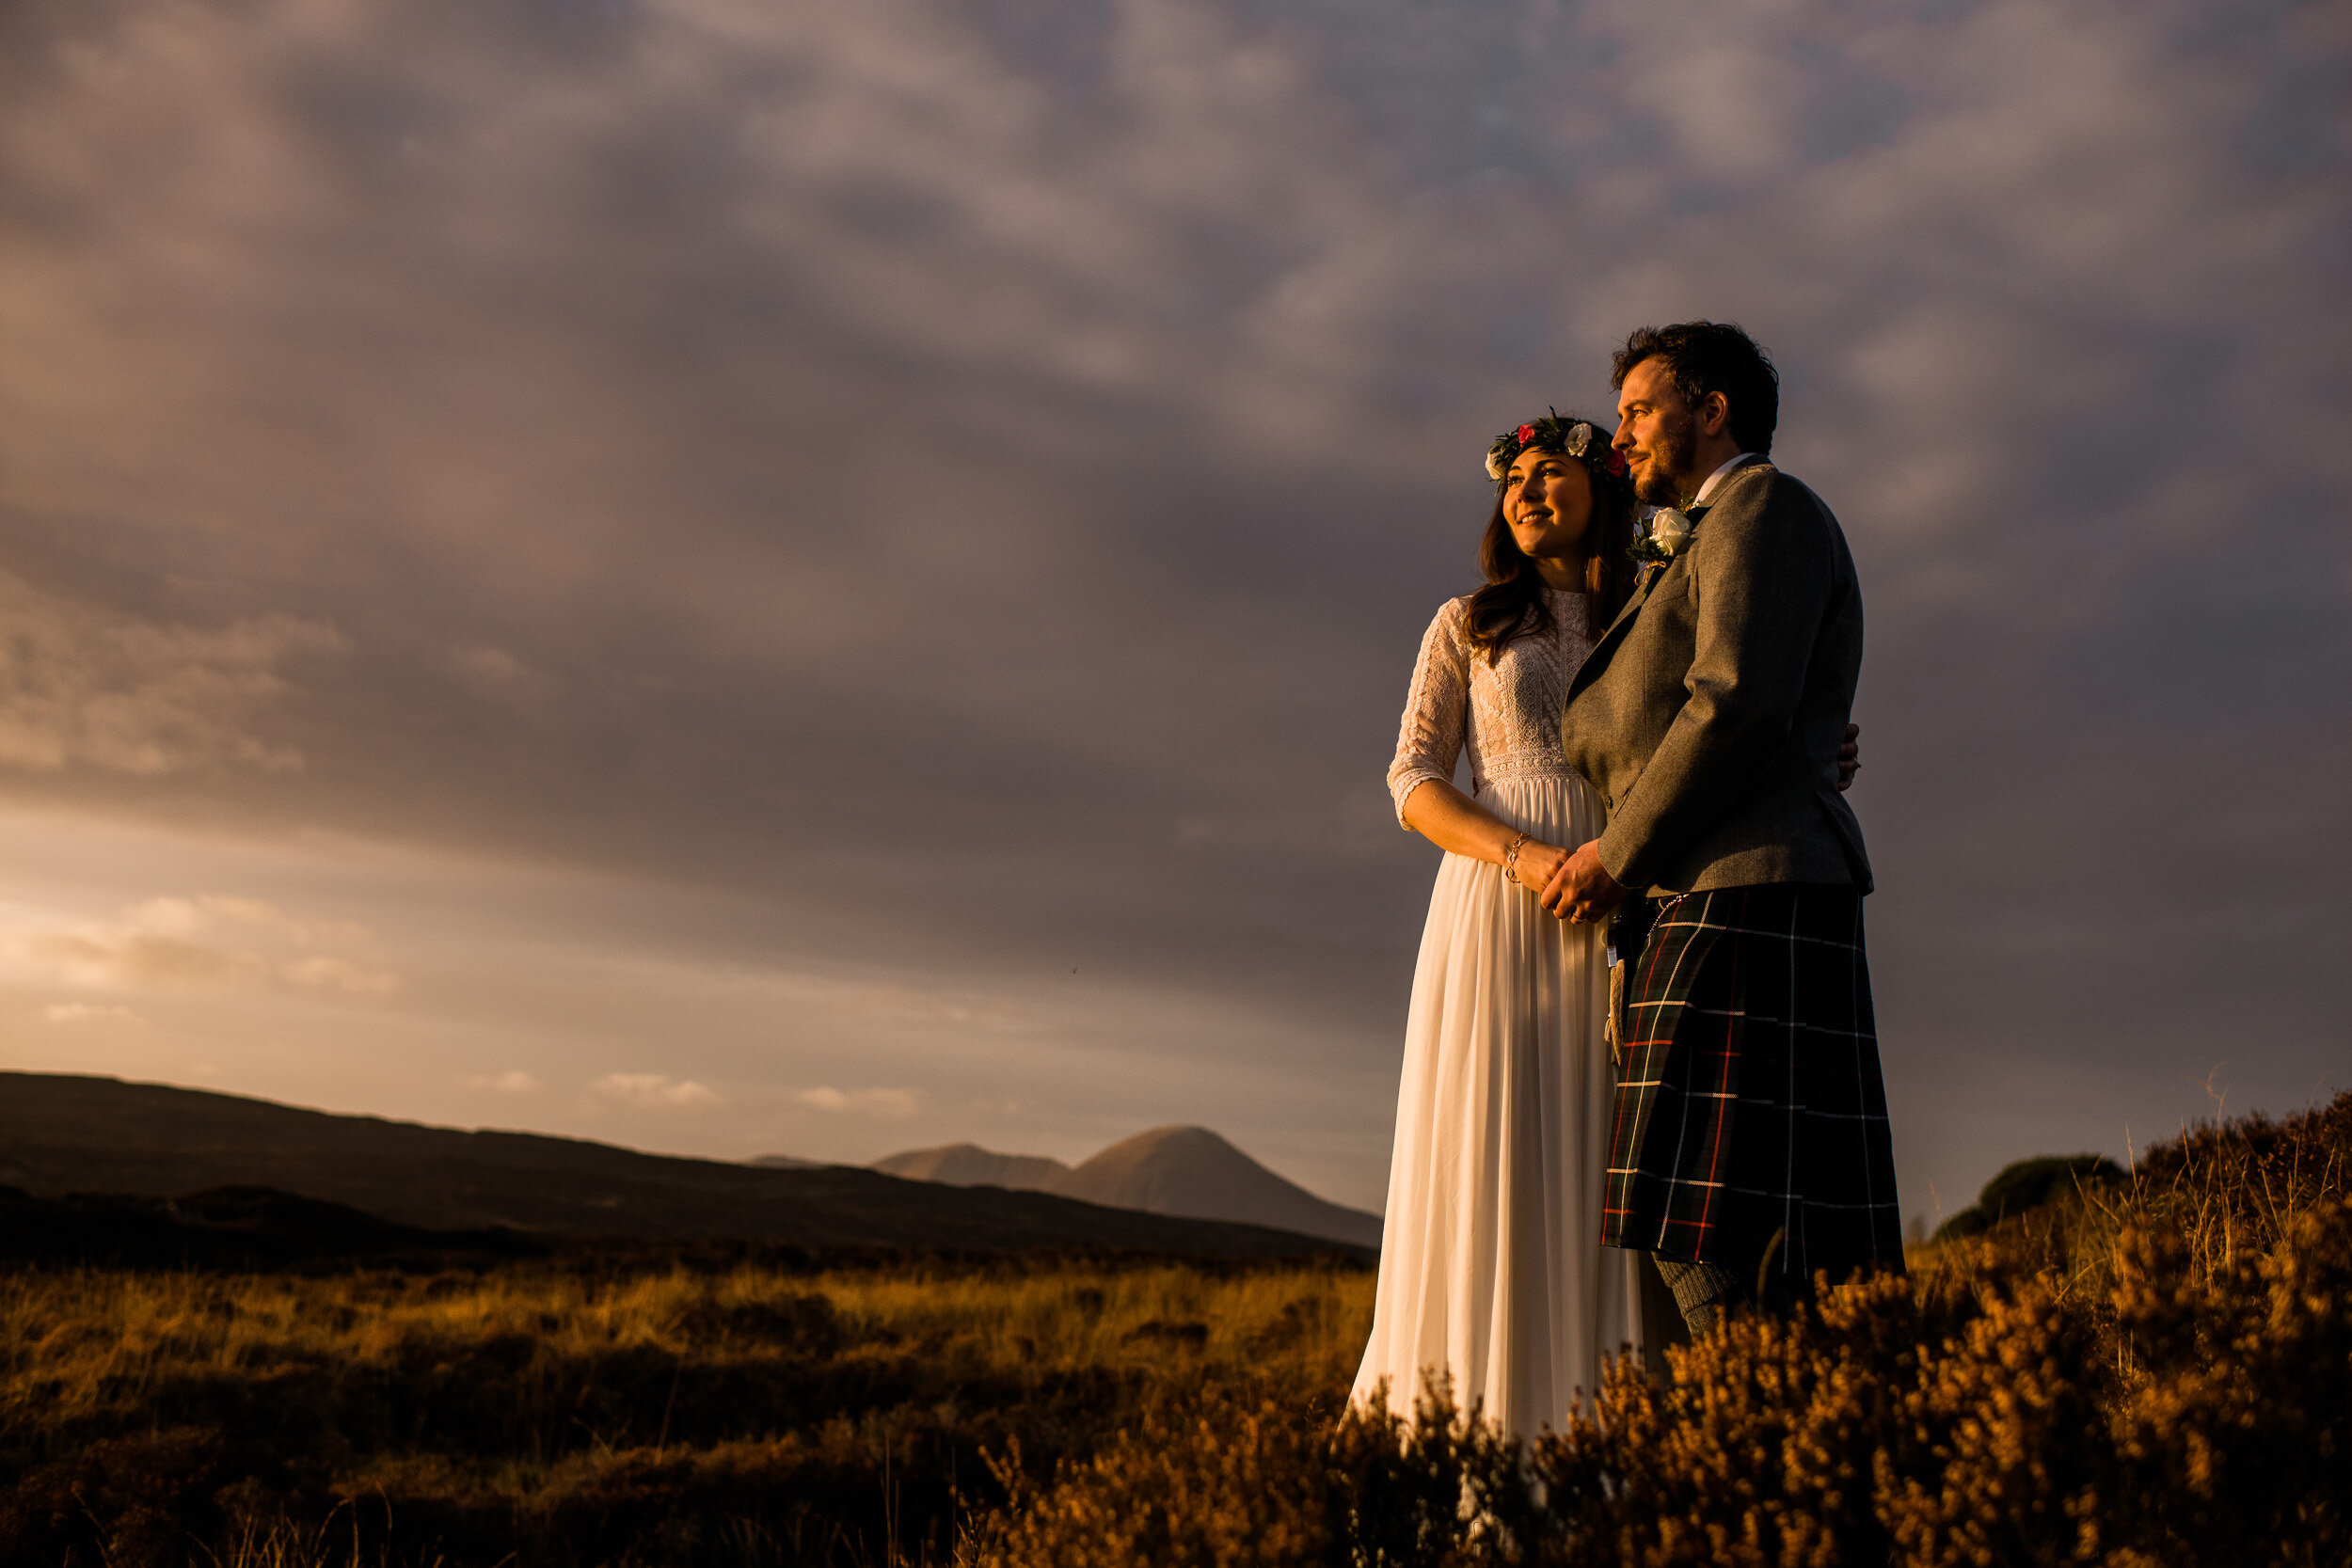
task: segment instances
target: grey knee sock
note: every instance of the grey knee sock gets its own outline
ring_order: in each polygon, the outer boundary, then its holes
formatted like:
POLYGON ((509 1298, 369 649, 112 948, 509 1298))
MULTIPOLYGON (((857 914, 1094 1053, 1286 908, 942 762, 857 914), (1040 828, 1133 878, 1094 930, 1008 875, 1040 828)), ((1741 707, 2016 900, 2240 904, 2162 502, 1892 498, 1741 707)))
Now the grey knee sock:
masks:
POLYGON ((1654 1258, 1658 1269, 1682 1313, 1694 1340, 1716 1328, 1720 1316, 1719 1308, 1726 1308, 1742 1299, 1740 1277, 1732 1271, 1712 1264, 1654 1258))

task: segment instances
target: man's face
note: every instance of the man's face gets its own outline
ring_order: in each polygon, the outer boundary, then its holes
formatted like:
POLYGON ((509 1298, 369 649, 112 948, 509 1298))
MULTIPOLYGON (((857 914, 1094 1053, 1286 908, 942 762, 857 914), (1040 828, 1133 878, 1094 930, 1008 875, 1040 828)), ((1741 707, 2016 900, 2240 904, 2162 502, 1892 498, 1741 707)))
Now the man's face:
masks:
POLYGON ((1663 359, 1655 356, 1635 365, 1623 381, 1618 404, 1619 423, 1612 444, 1626 458, 1637 497, 1651 505, 1675 506, 1695 491, 1702 476, 1694 473, 1698 420, 1674 386, 1663 359))

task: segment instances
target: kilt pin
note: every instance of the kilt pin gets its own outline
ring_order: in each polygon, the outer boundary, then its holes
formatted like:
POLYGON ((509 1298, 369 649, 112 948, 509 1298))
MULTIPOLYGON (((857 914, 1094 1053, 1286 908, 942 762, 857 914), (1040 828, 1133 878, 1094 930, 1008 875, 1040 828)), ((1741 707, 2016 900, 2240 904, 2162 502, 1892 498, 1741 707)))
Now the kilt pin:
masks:
POLYGON ((1676 1259, 1753 1269, 1770 1251, 1772 1271, 1802 1281, 1825 1269, 1834 1281, 1865 1265, 1900 1266, 1902 1255, 1890 1130, 1874 1027, 1858 892, 1851 886, 1788 883, 1702 891, 1665 900, 1631 974, 1626 1002, 1621 1071, 1604 1180, 1603 1242, 1676 1259))

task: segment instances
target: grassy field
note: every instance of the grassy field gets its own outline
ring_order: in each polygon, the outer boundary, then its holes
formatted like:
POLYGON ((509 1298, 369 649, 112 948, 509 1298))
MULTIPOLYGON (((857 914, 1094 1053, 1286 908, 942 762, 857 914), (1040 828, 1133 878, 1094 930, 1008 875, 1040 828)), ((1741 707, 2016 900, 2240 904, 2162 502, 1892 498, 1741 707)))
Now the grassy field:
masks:
POLYGON ((1914 1255, 1912 1274, 1853 1282, 1788 1323, 1745 1322, 1671 1359, 1669 1381, 1619 1377, 1595 1415, 1521 1451, 1439 1407, 1411 1429, 1338 1417, 1370 1315, 1371 1275, 1361 1268, 1036 1256, 789 1267, 694 1254, 584 1255, 467 1272, 239 1275, 73 1271, 20 1274, 0 1284, 0 1563, 102 1565, 841 1565, 1855 1563, 2333 1564, 2351 1560, 2352 1402, 2352 1096, 2331 1106, 2282 1123, 2240 1119, 2150 1150, 2134 1171, 1914 1255))
POLYGON ((754 1266, 705 1272, 637 1262, 517 1266, 474 1275, 285 1277, 69 1272, 18 1275, 0 1286, 0 1562, 133 1565, 206 1563, 831 1563, 946 1562, 960 1518, 1004 1496, 983 1455, 1018 1453, 1038 1473, 1097 1449, 1140 1413, 1213 1385, 1330 1405, 1351 1373, 1369 1321, 1371 1275, 1359 1269, 1046 1259, 787 1274, 754 1266))

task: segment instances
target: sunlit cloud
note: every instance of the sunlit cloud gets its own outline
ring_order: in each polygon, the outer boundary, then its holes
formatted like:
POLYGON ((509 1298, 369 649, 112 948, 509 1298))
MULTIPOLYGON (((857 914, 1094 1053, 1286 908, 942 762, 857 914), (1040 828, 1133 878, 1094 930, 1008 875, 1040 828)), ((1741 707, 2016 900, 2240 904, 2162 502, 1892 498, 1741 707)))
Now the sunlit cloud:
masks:
POLYGON ((887 1087, 874 1087, 846 1092, 828 1085, 820 1085, 800 1091, 794 1098, 802 1105, 826 1113, 867 1117, 885 1119, 903 1119, 916 1115, 922 1101, 914 1090, 887 1087))
POLYGON ((27 967, 68 984, 97 989, 274 990, 367 1000, 388 999, 402 988, 399 974, 362 958, 317 947, 366 948, 372 940, 365 929, 348 922, 303 917, 264 900, 209 895, 151 899, 125 911, 119 921, 29 934, 16 940, 17 956, 27 967))
POLYGON ((512 1095, 535 1093, 542 1087, 541 1081, 532 1073, 519 1069, 511 1069, 501 1073, 466 1076, 461 1082, 469 1088, 512 1095))
POLYGON ((547 700, 562 693, 561 683, 546 673, 532 668, 505 649, 485 644, 470 644, 454 649, 450 657, 450 667, 460 682, 480 696, 512 704, 524 704, 547 700))
POLYGON ((58 1024, 77 1024, 108 1022, 141 1023, 148 1022, 143 1015, 131 1008, 117 1005, 103 1005, 81 1003, 50 1004, 43 1008, 42 1016, 49 1022, 58 1024))
POLYGON ((603 1101, 642 1109, 663 1110, 692 1110, 717 1106, 722 1097, 706 1085, 690 1080, 676 1080, 661 1074, 615 1072, 596 1078, 586 1086, 590 1095, 603 1101))

